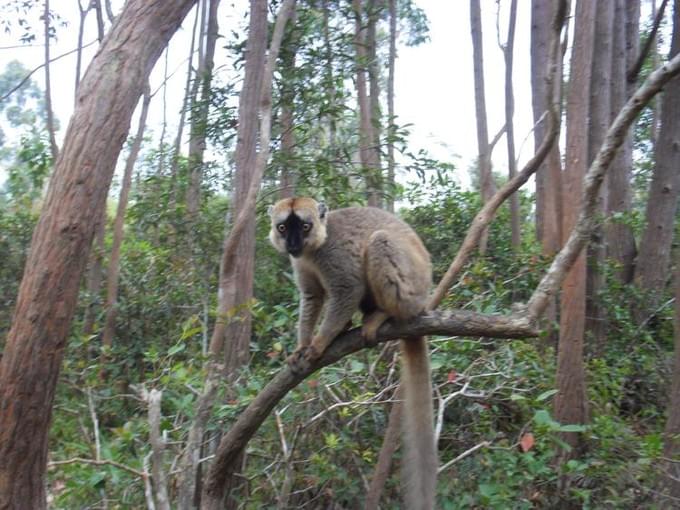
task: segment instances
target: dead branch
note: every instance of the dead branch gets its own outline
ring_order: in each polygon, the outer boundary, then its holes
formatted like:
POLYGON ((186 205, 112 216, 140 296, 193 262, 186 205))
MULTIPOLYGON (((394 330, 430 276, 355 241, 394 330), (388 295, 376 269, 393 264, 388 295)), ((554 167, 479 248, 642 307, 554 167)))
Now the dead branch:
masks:
POLYGON ((99 460, 76 457, 71 459, 59 461, 50 461, 47 465, 48 468, 54 468, 60 466, 78 463, 102 466, 109 465, 131 473, 143 479, 149 478, 149 473, 145 471, 140 471, 131 467, 115 461, 105 459, 99 460))

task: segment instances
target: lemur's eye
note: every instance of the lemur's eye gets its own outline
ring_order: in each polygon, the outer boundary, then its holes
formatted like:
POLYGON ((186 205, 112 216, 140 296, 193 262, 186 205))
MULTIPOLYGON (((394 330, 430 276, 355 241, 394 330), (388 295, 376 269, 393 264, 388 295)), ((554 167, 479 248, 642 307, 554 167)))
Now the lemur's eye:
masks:
POLYGON ((284 233, 286 231, 286 227, 285 224, 280 224, 277 226, 277 230, 281 233, 284 233))
POLYGON ((303 230, 306 232, 310 231, 312 227, 312 224, 310 223, 305 222, 304 224, 303 222, 303 230))

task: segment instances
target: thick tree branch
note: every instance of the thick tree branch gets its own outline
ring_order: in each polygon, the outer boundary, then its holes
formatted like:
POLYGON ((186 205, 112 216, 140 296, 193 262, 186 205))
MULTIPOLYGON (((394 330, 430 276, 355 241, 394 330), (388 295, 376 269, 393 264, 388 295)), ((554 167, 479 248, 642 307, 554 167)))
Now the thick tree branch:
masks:
MULTIPOLYGON (((359 329, 354 329, 339 336, 324 353, 321 358, 306 371, 299 373, 293 373, 288 365, 284 365, 271 381, 246 408, 223 438, 217 450, 207 483, 207 491, 218 495, 227 477, 233 473, 235 459, 277 404, 287 393, 315 371, 336 362, 344 357, 367 347, 373 347, 366 343, 359 329)), ((377 336, 377 343, 403 338, 437 335, 460 336, 480 336, 500 338, 525 338, 538 336, 538 330, 526 317, 513 315, 507 316, 486 315, 468 311, 457 310, 444 312, 429 312, 406 324, 397 324, 390 321, 381 327, 377 336)))
POLYGON ((599 188, 607 171, 624 140, 630 127, 640 112, 652 98, 674 77, 680 73, 680 55, 678 55, 664 65, 653 72, 631 97, 621 110, 610 127, 599 151, 584 178, 583 204, 576 224, 565 245, 552 262, 551 266, 535 290, 527 306, 529 317, 536 319, 542 315, 549 301, 550 296, 554 295, 560 287, 568 270, 573 264, 586 244, 597 221, 596 214, 599 188))

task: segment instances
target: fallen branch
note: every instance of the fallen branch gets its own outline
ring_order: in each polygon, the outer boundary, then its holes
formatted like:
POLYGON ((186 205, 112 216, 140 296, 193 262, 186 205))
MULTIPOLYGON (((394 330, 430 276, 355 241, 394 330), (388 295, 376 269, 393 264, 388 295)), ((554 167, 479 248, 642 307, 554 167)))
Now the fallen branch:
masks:
MULTIPOLYGON (((265 388, 255 398, 242 413, 223 438, 216 452, 207 482, 206 490, 216 498, 221 498, 225 480, 234 472, 234 462, 248 442, 277 404, 287 393, 315 371, 336 362, 346 356, 367 347, 373 347, 373 344, 367 344, 359 329, 354 329, 339 336, 315 363, 306 370, 299 373, 293 373, 288 365, 284 365, 265 388)), ((408 324, 397 324, 389 321, 378 330, 376 343, 404 338, 437 335, 456 336, 481 336, 499 338, 526 338, 538 336, 538 329, 524 316, 511 315, 505 316, 488 315, 462 310, 441 312, 429 312, 420 316, 408 324)))

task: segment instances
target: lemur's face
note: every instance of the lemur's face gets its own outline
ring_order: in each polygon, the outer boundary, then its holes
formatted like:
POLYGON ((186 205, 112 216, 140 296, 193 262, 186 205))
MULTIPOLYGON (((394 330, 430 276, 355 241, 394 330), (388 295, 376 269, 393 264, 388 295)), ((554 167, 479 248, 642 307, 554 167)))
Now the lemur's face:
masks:
POLYGON ((283 199, 272 206, 269 211, 272 223, 270 234, 270 240, 275 248, 280 252, 287 253, 294 257, 300 257, 304 253, 313 251, 319 248, 326 240, 326 208, 324 204, 307 197, 283 199))

